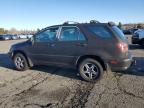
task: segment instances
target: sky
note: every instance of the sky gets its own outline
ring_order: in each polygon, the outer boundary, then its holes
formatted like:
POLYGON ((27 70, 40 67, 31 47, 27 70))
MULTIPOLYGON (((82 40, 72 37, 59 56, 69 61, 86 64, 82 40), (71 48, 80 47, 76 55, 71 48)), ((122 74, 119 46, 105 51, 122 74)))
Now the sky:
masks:
POLYGON ((14 27, 15 28, 20 30, 21 29, 31 29, 44 28, 48 26, 59 24, 61 24, 66 21, 87 22, 91 20, 97 20, 101 22, 105 22, 112 21, 118 23, 118 22, 127 23, 135 23, 144 22, 144 0, 0 0, 0 28, 2 27, 6 29, 10 29, 14 27))

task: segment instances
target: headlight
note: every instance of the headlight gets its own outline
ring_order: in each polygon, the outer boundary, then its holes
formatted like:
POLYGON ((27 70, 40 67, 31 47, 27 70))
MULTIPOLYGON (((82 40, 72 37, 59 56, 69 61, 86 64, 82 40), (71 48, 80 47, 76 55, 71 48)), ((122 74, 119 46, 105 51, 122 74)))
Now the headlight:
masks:
POLYGON ((14 48, 14 46, 12 45, 9 50, 9 52, 13 52, 14 48))
POLYGON ((12 46, 9 50, 9 53, 13 51, 13 50, 12 46))

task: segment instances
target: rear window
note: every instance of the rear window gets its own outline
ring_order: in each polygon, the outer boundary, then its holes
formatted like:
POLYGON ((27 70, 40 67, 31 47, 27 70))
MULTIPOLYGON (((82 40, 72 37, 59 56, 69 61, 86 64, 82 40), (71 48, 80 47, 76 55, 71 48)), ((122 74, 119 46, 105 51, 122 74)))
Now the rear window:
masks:
POLYGON ((126 38, 124 34, 117 26, 113 26, 112 28, 115 33, 120 39, 125 40, 126 40, 126 38))
POLYGON ((90 32, 101 38, 112 38, 112 34, 111 33, 108 29, 107 27, 103 26, 98 26, 92 25, 94 26, 89 26, 87 27, 90 32))

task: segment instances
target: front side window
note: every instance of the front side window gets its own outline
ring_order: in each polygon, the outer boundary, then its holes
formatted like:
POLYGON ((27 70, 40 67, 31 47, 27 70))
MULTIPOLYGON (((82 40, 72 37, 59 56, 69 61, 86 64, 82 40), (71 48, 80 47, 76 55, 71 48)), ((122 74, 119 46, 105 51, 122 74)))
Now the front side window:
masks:
POLYGON ((112 35, 108 29, 109 28, 107 28, 104 26, 98 26, 92 25, 87 27, 90 32, 99 37, 104 38, 111 38, 112 36, 112 35))
POLYGON ((50 28, 48 29, 43 31, 39 33, 35 36, 35 41, 38 42, 46 42, 55 41, 56 40, 56 36, 58 29, 59 28, 50 28))
POLYGON ((59 40, 62 41, 72 41, 85 40, 85 38, 83 34, 79 31, 77 27, 62 27, 61 34, 59 40))

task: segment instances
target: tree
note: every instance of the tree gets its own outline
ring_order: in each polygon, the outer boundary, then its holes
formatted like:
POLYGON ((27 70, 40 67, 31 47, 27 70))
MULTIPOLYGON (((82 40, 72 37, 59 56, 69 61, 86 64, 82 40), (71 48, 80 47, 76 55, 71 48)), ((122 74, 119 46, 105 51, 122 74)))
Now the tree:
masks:
POLYGON ((122 28, 122 24, 123 23, 119 22, 118 26, 121 30, 122 28))
POLYGON ((11 34, 17 34, 18 31, 14 28, 11 28, 8 33, 11 34))
POLYGON ((8 30, 4 30, 4 34, 7 34, 8 32, 8 30))
POLYGON ((4 28, 0 28, 0 34, 5 34, 5 32, 4 28))
POLYGON ((41 29, 37 28, 37 32, 41 31, 39 30, 41 29))
MULTIPOLYGON (((0 28, 0 34, 34 34, 38 31, 34 30, 25 30, 27 29, 23 30, 17 30, 16 28, 12 28, 9 30, 3 29, 5 28, 0 28)), ((39 28, 38 30, 40 30, 39 28)))
POLYGON ((137 24, 137 28, 140 29, 142 29, 142 24, 137 24))

